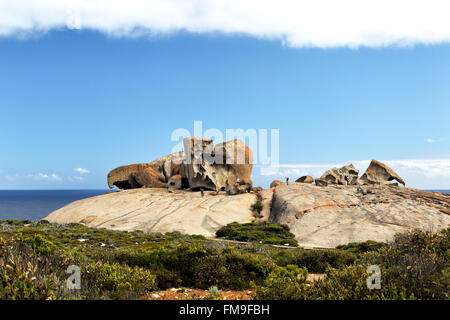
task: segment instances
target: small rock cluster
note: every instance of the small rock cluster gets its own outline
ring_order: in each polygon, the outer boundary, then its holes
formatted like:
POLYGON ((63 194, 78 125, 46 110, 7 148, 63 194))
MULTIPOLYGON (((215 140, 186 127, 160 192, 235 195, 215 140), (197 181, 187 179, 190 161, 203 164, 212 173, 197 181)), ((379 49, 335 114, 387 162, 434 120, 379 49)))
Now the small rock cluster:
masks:
MULTIPOLYGON (((321 177, 315 179, 311 176, 307 175, 299 178, 294 182, 301 183, 314 183, 318 186, 337 185, 398 185, 398 183, 405 185, 404 180, 388 166, 376 160, 372 160, 365 173, 359 178, 359 170, 355 168, 352 164, 347 165, 340 168, 332 168, 323 173, 321 177)), ((274 180, 270 186, 272 188, 283 183, 279 180, 274 180)))

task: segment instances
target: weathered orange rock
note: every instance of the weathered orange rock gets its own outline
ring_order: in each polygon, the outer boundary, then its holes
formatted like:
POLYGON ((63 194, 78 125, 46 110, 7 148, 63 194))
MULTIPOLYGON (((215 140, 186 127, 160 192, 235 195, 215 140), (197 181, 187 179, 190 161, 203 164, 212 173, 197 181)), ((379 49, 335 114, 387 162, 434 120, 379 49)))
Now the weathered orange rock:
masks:
POLYGON ((315 180, 315 184, 318 186, 327 186, 328 184, 329 183, 325 180, 320 178, 316 178, 315 180))
POLYGON ((191 189, 202 188, 213 190, 218 190, 225 189, 227 182, 230 178, 234 181, 238 179, 250 179, 253 163, 253 155, 251 150, 241 141, 237 139, 218 144, 214 146, 211 139, 203 138, 185 138, 183 141, 186 155, 185 164, 185 175, 189 182, 189 185, 191 189))
POLYGON ((347 185, 356 185, 357 183, 359 172, 359 170, 354 167, 352 163, 351 164, 344 166, 339 169, 338 169, 343 176, 344 176, 344 180, 346 181, 347 185))
POLYGON ((230 178, 228 180, 227 178, 225 190, 228 195, 234 195, 249 192, 252 190, 252 180, 248 178, 234 180, 230 178))
POLYGON ((328 183, 326 184, 334 184, 345 185, 345 180, 344 176, 340 173, 339 173, 337 168, 332 168, 323 173, 319 181, 323 181, 328 183))
POLYGON ((296 180, 295 182, 300 183, 312 183, 314 182, 314 178, 312 176, 306 175, 307 176, 303 176, 296 180))
POLYGON ((186 152, 179 152, 157 159, 153 162, 128 165, 119 167, 111 171, 108 175, 108 184, 110 188, 116 187, 120 189, 150 188, 157 187, 184 188, 212 190, 225 190, 227 178, 236 181, 240 179, 243 183, 238 185, 240 190, 250 190, 252 185, 250 177, 253 165, 253 158, 252 151, 241 141, 237 139, 215 145, 210 138, 185 138, 183 141, 186 152))
POLYGON ((181 189, 182 187, 182 177, 180 174, 176 174, 169 178, 167 185, 170 188, 181 189))
POLYGON ((386 165, 376 160, 372 160, 369 166, 366 171, 358 181, 362 184, 392 184, 394 179, 403 185, 405 185, 404 181, 399 175, 386 165))
POLYGON ((251 189, 252 184, 252 180, 249 178, 241 178, 243 179, 239 179, 238 184, 241 185, 249 185, 251 189))
POLYGON ((403 187, 393 187, 383 184, 375 184, 363 186, 367 191, 364 196, 357 190, 361 187, 357 185, 330 185, 322 187, 301 183, 293 183, 288 185, 284 184, 276 187, 270 207, 269 221, 278 224, 287 224, 301 246, 310 247, 324 247, 333 248, 337 245, 353 242, 363 242, 367 240, 373 240, 383 242, 392 240, 396 234, 419 228, 428 231, 439 231, 450 226, 450 195, 446 194, 429 192, 403 187))
POLYGON ((152 187, 165 187, 170 177, 180 172, 180 166, 182 166, 182 161, 184 157, 184 152, 179 152, 158 159, 152 162, 148 163, 133 164, 119 167, 109 172, 108 177, 108 184, 109 188, 113 188, 115 186, 120 189, 131 189, 143 187, 151 188, 152 187))
POLYGON ((329 184, 350 185, 355 185, 357 182, 359 171, 352 165, 354 164, 350 164, 339 168, 333 168, 325 172, 320 178, 320 179, 325 181, 329 184))

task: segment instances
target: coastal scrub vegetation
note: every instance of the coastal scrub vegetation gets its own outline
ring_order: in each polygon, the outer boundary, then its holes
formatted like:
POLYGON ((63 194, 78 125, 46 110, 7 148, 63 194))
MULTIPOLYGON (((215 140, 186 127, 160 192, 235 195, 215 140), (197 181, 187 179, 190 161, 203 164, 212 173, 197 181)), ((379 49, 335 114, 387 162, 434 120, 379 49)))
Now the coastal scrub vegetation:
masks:
POLYGON ((220 290, 253 290, 256 299, 449 299, 450 276, 449 257, 449 228, 435 234, 418 231, 397 235, 391 243, 386 244, 373 242, 353 243, 328 250, 308 250, 298 247, 278 247, 247 238, 248 243, 232 243, 191 235, 184 235, 176 232, 163 234, 145 234, 141 232, 127 232, 90 228, 77 224, 58 225, 42 221, 26 221, 9 220, 0 222, 0 299, 144 299, 149 292, 175 287, 186 287, 210 290, 209 299, 218 299, 220 290), (381 272, 381 289, 368 290, 366 283, 368 277, 367 266, 374 264, 379 265, 381 272), (78 291, 67 287, 67 268, 71 265, 79 266, 81 273, 81 287, 78 291), (309 275, 321 273, 325 276, 313 282, 309 280, 309 275))
POLYGON ((216 236, 219 238, 248 242, 258 242, 268 244, 298 246, 295 235, 290 232, 288 226, 284 225, 278 225, 266 222, 254 222, 241 224, 236 222, 233 222, 221 228, 216 232, 216 236))

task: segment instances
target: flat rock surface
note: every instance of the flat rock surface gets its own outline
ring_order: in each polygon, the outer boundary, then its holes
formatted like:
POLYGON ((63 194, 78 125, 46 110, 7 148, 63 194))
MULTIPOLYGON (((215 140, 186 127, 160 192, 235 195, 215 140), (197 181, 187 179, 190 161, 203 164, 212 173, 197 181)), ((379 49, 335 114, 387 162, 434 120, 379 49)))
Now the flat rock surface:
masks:
POLYGON ((61 223, 81 223, 90 227, 94 227, 128 231, 141 230, 145 232, 159 232, 163 233, 177 231, 187 234, 200 234, 211 238, 219 228, 234 221, 242 223, 251 222, 253 218, 250 206, 256 202, 256 196, 250 193, 231 196, 223 194, 213 195, 215 192, 205 192, 205 197, 201 197, 200 192, 186 192, 176 190, 170 193, 166 189, 150 188, 143 188, 139 189, 131 189, 80 200, 71 203, 49 214, 45 219, 50 222, 61 223))
POLYGON ((437 231, 450 226, 450 195, 443 194, 438 192, 428 192, 409 188, 389 186, 355 186, 333 185, 325 187, 299 183, 277 185, 272 201, 272 206, 269 221, 288 225, 301 246, 314 247, 334 247, 341 244, 373 240, 382 242, 392 240, 395 234, 417 228, 433 231, 437 231))

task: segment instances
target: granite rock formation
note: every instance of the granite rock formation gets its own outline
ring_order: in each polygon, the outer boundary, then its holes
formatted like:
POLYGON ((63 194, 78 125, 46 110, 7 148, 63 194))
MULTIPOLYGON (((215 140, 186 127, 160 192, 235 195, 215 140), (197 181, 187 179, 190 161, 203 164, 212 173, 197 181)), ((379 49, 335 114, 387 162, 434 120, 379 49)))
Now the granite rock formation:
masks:
POLYGON ((223 191, 205 191, 203 198, 200 193, 162 188, 145 188, 126 190, 75 201, 51 213, 45 219, 51 222, 62 223, 80 223, 93 227, 103 227, 116 230, 141 230, 145 232, 168 232, 177 231, 188 234, 201 234, 212 237, 218 228, 234 221, 242 223, 254 221, 250 206, 259 200, 263 205, 261 220, 281 224, 287 224, 301 246, 331 248, 341 244, 370 240, 381 241, 391 241, 395 234, 418 228, 429 231, 437 231, 450 226, 450 195, 437 192, 428 192, 409 188, 387 185, 331 185, 319 187, 313 184, 293 183, 287 185, 283 183, 277 186, 274 191, 269 189, 253 193, 246 193, 229 196, 223 191))
POLYGON ((376 160, 372 160, 369 166, 366 171, 358 181, 362 184, 392 184, 394 180, 395 180, 404 185, 406 184, 401 177, 390 168, 386 165, 376 160))
POLYGON ((328 182, 325 180, 320 178, 316 178, 315 181, 315 185, 318 186, 328 186, 328 182))
POLYGON ((185 152, 178 152, 158 159, 149 163, 133 164, 116 168, 108 173, 108 185, 111 189, 115 186, 120 189, 151 188, 157 188, 166 187, 178 189, 184 188, 212 190, 225 190, 227 179, 245 181, 251 185, 251 177, 253 158, 252 151, 240 140, 233 140, 215 145, 210 138, 185 138, 183 141, 185 152))
POLYGON ((358 178, 358 171, 352 164, 329 170, 311 184, 312 177, 306 176, 296 180, 303 183, 286 183, 275 179, 267 190, 252 188, 250 177, 252 166, 252 152, 243 142, 236 140, 214 145, 210 139, 200 138, 185 138, 184 143, 185 151, 166 156, 149 163, 129 165, 113 169, 108 176, 108 186, 118 186, 120 191, 73 202, 47 216, 46 220, 59 223, 80 223, 93 227, 102 227, 119 230, 141 230, 145 232, 167 232, 178 231, 183 233, 213 236, 217 229, 234 221, 243 223, 255 220, 249 207, 256 202, 261 202, 263 206, 259 219, 279 224, 287 224, 301 246, 331 248, 341 244, 370 240, 381 241, 391 241, 395 234, 418 228, 429 231, 437 231, 450 226, 450 195, 437 192, 429 192, 398 186, 392 181, 405 182, 392 169, 374 159, 362 177, 358 178), (214 190, 201 193, 178 189, 194 189, 214 190))
MULTIPOLYGON (((372 160, 365 173, 360 178, 358 177, 359 171, 351 164, 338 168, 332 168, 323 173, 321 177, 315 179, 315 184, 319 186, 324 186, 336 184, 337 185, 361 185, 384 184, 396 184, 393 180, 397 181, 404 185, 406 184, 401 177, 386 165, 376 160, 372 160)), ((307 175, 298 179, 297 182, 300 182, 301 179, 307 179, 307 175)))
POLYGON ((253 164, 253 158, 252 151, 240 140, 233 140, 218 144, 214 146, 211 139, 203 138, 186 138, 183 140, 186 158, 184 164, 185 169, 183 171, 191 189, 202 188, 210 190, 224 190, 227 184, 227 180, 231 179, 232 181, 241 180, 251 181, 250 178, 253 164))
POLYGON ((307 176, 303 176, 297 179, 295 182, 300 183, 312 183, 314 182, 314 178, 312 176, 306 175, 307 176))
POLYGON ((350 185, 355 185, 357 182, 359 171, 351 164, 342 167, 338 169, 339 168, 333 168, 325 172, 320 178, 320 179, 325 181, 329 184, 350 185))
POLYGON ((184 152, 179 152, 158 159, 149 163, 133 164, 119 167, 109 172, 107 179, 109 188, 113 188, 115 186, 120 189, 132 189, 144 187, 148 188, 157 187, 165 187, 170 177, 174 175, 180 174, 180 172, 184 158, 184 152))
POLYGON ((252 190, 252 181, 249 179, 242 179, 235 180, 231 179, 227 179, 226 184, 225 190, 228 195, 234 195, 249 192, 252 190))
POLYGON ((233 197, 227 196, 224 192, 206 191, 203 198, 199 192, 189 192, 181 190, 174 190, 170 192, 165 188, 140 188, 126 190, 75 201, 53 212, 44 219, 50 222, 61 223, 80 223, 87 226, 117 230, 130 231, 140 230, 147 233, 156 232, 166 233, 176 231, 186 234, 199 234, 210 237, 214 237, 217 230, 221 227, 234 221, 242 223, 252 222, 253 217, 250 207, 256 200, 256 195, 251 193, 239 194, 233 197))
POLYGON ((385 185, 371 185, 363 186, 366 190, 365 194, 360 191, 361 186, 343 185, 331 185, 320 187, 311 184, 296 183, 287 185, 279 185, 273 193, 269 221, 279 224, 287 224, 291 232, 295 234, 300 245, 308 247, 333 247, 351 242, 360 242, 368 240, 383 241, 393 240, 394 234, 418 228, 429 231, 439 231, 450 226, 450 195, 437 192, 428 192, 409 188, 385 185))

